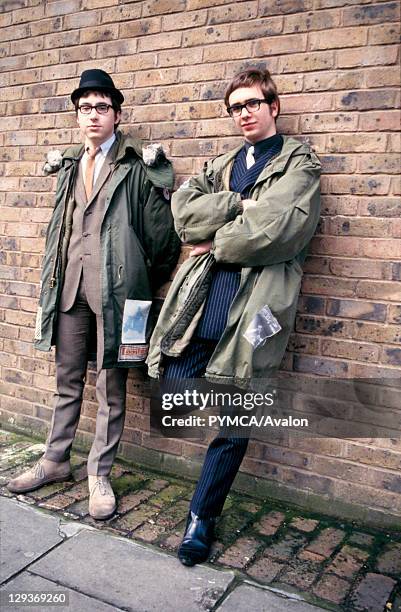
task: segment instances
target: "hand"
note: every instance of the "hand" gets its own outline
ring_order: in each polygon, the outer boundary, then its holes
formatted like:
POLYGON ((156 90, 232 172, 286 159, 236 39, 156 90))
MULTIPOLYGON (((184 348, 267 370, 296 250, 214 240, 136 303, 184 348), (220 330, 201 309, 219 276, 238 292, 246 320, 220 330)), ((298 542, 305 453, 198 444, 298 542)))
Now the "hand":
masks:
POLYGON ((197 244, 194 247, 190 252, 189 255, 191 257, 198 256, 204 254, 208 252, 212 249, 212 244, 213 244, 211 240, 209 240, 197 244))
POLYGON ((244 212, 248 207, 252 206, 256 206, 257 205, 257 201, 250 199, 245 199, 241 201, 243 202, 242 203, 243 208, 244 212))

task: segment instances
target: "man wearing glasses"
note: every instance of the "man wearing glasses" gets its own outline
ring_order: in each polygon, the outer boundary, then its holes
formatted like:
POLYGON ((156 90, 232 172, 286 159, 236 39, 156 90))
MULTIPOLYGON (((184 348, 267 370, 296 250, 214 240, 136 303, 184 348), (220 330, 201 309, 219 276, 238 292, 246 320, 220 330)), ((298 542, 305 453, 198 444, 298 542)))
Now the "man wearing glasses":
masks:
MULTIPOLYGON (((306 249, 319 220, 320 200, 319 188, 320 162, 308 145, 277 133, 276 120, 281 109, 276 87, 267 70, 252 68, 238 74, 228 86, 225 96, 226 109, 245 140, 239 147, 208 162, 200 175, 185 182, 173 197, 172 208, 176 229, 183 242, 193 245, 190 257, 180 268, 167 295, 152 338, 147 362, 150 375, 166 380, 204 377, 213 384, 233 385, 244 389, 258 388, 257 379, 269 379, 279 367, 293 326, 302 274, 301 265, 306 255, 306 249)), ((185 534, 178 551, 180 561, 187 566, 206 561, 212 544, 215 520, 221 513, 226 497, 246 451, 248 439, 220 433, 210 444, 190 507, 185 534)))
POLYGON ((94 68, 82 73, 79 86, 71 95, 84 144, 66 150, 54 169, 59 170, 54 211, 48 227, 35 339, 37 349, 48 351, 54 343, 56 347, 56 389, 54 410, 44 456, 33 468, 8 483, 9 491, 20 493, 31 491, 49 483, 68 479, 71 474, 69 457, 80 414, 87 364, 95 347, 97 364, 96 395, 98 404, 94 439, 88 458, 89 512, 96 519, 106 519, 114 513, 116 506, 115 497, 108 478, 124 426, 127 367, 142 365, 146 357, 149 332, 146 322, 154 290, 168 280, 179 254, 180 242, 174 230, 168 194, 173 185, 172 167, 155 145, 143 149, 140 141, 118 131, 124 97, 106 72, 94 68))

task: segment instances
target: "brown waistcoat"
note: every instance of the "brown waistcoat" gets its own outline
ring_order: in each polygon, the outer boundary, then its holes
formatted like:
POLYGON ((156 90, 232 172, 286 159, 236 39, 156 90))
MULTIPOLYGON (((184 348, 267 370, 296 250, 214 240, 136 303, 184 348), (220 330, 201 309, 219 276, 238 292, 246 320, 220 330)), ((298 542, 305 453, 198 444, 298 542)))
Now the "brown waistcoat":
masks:
POLYGON ((102 311, 101 278, 101 271, 100 258, 101 254, 100 243, 100 232, 104 215, 108 183, 111 175, 117 148, 115 141, 109 151, 94 185, 91 197, 87 200, 81 163, 80 162, 74 187, 75 208, 73 214, 73 225, 67 253, 67 262, 59 308, 62 312, 66 312, 74 305, 81 277, 83 281, 88 304, 94 313, 100 315, 102 311))

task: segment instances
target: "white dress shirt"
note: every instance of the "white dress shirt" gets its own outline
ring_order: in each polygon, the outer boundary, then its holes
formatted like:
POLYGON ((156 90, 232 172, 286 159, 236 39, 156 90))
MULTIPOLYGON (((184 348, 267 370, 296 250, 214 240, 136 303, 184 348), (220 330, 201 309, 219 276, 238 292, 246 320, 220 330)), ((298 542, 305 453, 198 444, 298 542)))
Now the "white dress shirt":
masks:
MULTIPOLYGON (((98 177, 103 164, 106 158, 108 153, 116 138, 115 133, 113 133, 111 137, 100 145, 100 151, 96 154, 95 161, 94 176, 93 181, 93 185, 95 184, 98 177)), ((88 156, 85 146, 85 151, 83 155, 81 160, 83 176, 85 176, 86 167, 88 156)))

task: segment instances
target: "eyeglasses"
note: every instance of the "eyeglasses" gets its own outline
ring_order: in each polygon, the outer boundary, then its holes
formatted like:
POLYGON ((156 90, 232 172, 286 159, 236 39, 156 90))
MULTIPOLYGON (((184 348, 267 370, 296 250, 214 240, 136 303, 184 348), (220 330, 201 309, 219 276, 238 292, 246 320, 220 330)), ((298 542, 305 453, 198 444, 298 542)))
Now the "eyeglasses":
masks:
POLYGON ((250 113, 259 111, 261 102, 268 104, 267 100, 263 99, 252 99, 243 104, 235 104, 227 108, 228 114, 232 117, 236 117, 241 116, 242 112, 244 108, 250 113))
POLYGON ((85 104, 83 104, 78 107, 79 110, 82 114, 87 115, 91 114, 93 108, 96 112, 101 115, 106 115, 108 112, 109 108, 112 108, 112 105, 105 103, 99 103, 95 105, 85 104))

